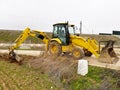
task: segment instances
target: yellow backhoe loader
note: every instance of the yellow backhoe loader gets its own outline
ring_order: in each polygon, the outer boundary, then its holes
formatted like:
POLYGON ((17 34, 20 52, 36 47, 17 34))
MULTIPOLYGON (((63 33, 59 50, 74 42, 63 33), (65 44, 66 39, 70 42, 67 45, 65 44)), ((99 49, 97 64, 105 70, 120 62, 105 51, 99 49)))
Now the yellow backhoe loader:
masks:
MULTIPOLYGON (((46 49, 50 54, 59 55, 63 53, 70 54, 72 55, 74 59, 80 59, 84 57, 85 56, 91 56, 92 54, 96 57, 99 58, 100 56, 100 52, 104 51, 104 52, 108 53, 106 55, 108 55, 110 58, 115 57, 115 58, 117 57, 115 53, 113 49, 113 44, 110 45, 108 41, 108 45, 104 47, 102 51, 100 51, 99 43, 94 39, 92 38, 85 39, 76 35, 75 34, 75 27, 74 25, 70 25, 67 21, 67 23, 58 23, 53 25, 53 29, 52 38, 49 38, 44 32, 36 30, 30 30, 30 28, 26 28, 23 32, 15 41, 15 45, 11 46, 9 49, 9 57, 15 60, 20 61, 17 58, 16 53, 15 55, 14 50, 18 48, 26 39, 27 37, 31 36, 36 37, 40 39, 45 43, 46 47, 46 49), (113 52, 115 55, 112 55, 113 52)), ((104 56, 106 57, 108 56, 104 56)))

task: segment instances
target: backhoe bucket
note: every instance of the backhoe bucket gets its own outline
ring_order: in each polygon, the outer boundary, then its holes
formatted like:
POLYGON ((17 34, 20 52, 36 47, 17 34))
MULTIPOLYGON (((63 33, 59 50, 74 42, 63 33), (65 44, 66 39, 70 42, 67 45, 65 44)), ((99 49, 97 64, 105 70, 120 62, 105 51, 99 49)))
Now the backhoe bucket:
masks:
POLYGON ((15 62, 18 61, 16 62, 21 63, 22 59, 12 50, 9 52, 9 56, 10 62, 15 62))
MULTIPOLYGON (((116 41, 109 40, 111 41, 99 41, 102 42, 106 42, 108 43, 104 46, 106 47, 103 47, 100 53, 99 61, 106 63, 116 63, 118 60, 118 58, 113 48, 113 46, 115 42, 116 41)), ((100 45, 100 44, 99 43, 99 45, 100 45)))

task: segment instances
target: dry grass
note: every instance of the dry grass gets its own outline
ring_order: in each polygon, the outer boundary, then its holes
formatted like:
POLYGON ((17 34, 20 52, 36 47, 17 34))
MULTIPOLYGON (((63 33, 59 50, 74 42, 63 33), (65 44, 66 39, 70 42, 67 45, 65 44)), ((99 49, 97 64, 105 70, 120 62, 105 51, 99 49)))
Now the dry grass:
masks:
MULTIPOLYGON (((33 67, 37 73, 42 74, 46 74, 50 76, 54 82, 52 82, 55 86, 59 86, 59 90, 94 90, 104 90, 105 88, 109 89, 112 88, 111 90, 114 88, 120 88, 120 79, 119 75, 120 75, 119 71, 116 71, 102 68, 94 67, 89 66, 89 73, 85 76, 84 77, 79 75, 77 75, 77 62, 79 62, 75 60, 69 56, 58 56, 60 57, 55 56, 51 56, 45 53, 39 57, 25 56, 20 56, 24 59, 23 63, 20 69, 16 69, 16 72, 11 72, 14 74, 17 72, 21 72, 18 74, 21 75, 20 73, 22 73, 26 75, 30 74, 30 77, 32 77, 32 74, 35 78, 36 76, 36 75, 28 72, 22 69, 21 68, 25 68, 25 67, 29 68, 29 71, 31 71, 33 67), (21 71, 23 70, 24 72, 21 71)), ((1 79, 1 82, 5 82, 3 83, 3 85, 1 84, 0 84, 2 89, 6 87, 7 88, 11 87, 10 85, 15 83, 13 81, 11 84, 7 84, 6 82, 1 79), (5 87, 4 87, 4 84, 5 83, 5 87)), ((6 55, 0 55, 0 59, 2 59, 9 60, 6 57, 6 55)), ((13 66, 15 66, 12 64, 11 64, 7 66, 7 68, 13 66)), ((34 85, 38 85, 36 83, 38 82, 34 81, 34 85)), ((14 87, 11 88, 20 88, 16 86, 14 87)), ((0 67, 4 67, 4 63, 3 65, 0 67)), ((16 79, 19 78, 18 80, 21 78, 17 77, 16 78, 16 79)), ((19 67, 19 65, 15 65, 17 64, 14 65, 19 67)), ((23 87, 25 87, 27 86, 24 86, 22 83, 23 87)), ((16 81, 17 83, 19 82, 17 81, 16 81)), ((27 83, 26 80, 25 83, 27 83)), ((9 78, 8 81, 9 83, 9 78)), ((29 84, 29 79, 28 82, 29 84)), ((25 75, 24 77, 26 77, 25 75)), ((48 90, 47 88, 46 90, 48 90)), ((39 85, 38 86, 39 88, 39 85)))
POLYGON ((61 89, 60 88, 60 87, 55 85, 53 80, 48 77, 48 75, 41 73, 35 69, 31 67, 26 67, 28 66, 24 65, 21 66, 14 63, 9 63, 5 61, 4 62, 5 58, 6 57, 2 56, 0 58, 0 90, 54 90, 52 89, 57 90, 61 89))

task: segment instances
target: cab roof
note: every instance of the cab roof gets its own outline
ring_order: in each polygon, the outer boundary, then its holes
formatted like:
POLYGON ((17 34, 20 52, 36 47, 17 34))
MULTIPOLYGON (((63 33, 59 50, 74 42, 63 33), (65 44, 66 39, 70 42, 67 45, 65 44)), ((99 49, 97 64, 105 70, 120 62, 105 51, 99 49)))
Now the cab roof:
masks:
POLYGON ((53 26, 60 25, 67 25, 69 23, 55 23, 57 24, 53 24, 53 26))
MULTIPOLYGON (((68 23, 55 23, 57 24, 53 24, 53 26, 60 25, 68 25, 68 23)), ((71 26, 75 26, 73 24, 69 24, 71 26)))

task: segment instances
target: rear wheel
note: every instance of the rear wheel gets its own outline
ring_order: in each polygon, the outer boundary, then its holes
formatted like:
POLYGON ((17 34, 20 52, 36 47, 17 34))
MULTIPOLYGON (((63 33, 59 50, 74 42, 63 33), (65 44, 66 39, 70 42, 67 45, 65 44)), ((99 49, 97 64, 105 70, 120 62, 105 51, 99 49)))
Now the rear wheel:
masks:
POLYGON ((75 48, 72 50, 72 54, 73 58, 78 60, 84 57, 84 53, 82 49, 80 48, 75 48))
POLYGON ((50 55, 51 54, 56 55, 60 55, 62 53, 62 49, 60 45, 60 44, 55 41, 51 42, 50 42, 48 47, 50 55))

